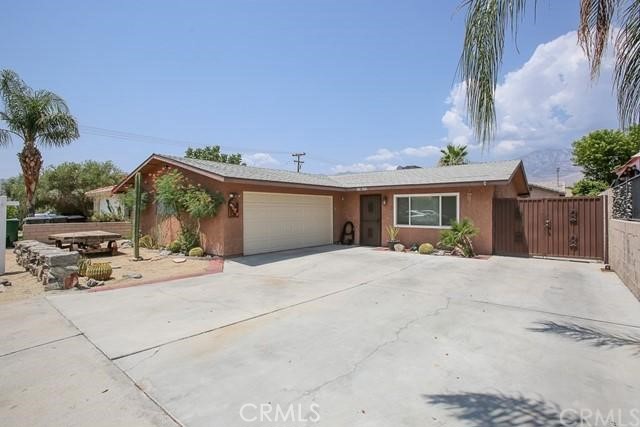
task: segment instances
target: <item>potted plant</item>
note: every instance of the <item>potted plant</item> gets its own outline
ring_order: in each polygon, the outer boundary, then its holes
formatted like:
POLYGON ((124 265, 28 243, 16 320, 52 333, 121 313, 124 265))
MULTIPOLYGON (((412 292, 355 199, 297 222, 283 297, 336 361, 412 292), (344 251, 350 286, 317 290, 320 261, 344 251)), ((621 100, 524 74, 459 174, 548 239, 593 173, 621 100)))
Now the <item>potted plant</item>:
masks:
POLYGON ((388 248, 393 251, 395 250, 394 247, 395 244, 399 243, 398 239, 397 241, 397 236, 399 232, 399 228, 391 225, 387 225, 386 229, 388 236, 388 248))

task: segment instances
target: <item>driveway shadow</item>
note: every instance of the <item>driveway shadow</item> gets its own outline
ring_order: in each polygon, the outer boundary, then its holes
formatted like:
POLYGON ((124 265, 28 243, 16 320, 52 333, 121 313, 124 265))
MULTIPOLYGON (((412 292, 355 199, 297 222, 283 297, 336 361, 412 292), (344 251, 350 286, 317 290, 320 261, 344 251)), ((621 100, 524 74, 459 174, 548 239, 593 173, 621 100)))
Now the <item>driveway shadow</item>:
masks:
POLYGON ((613 348, 624 347, 632 348, 634 356, 640 356, 640 337, 626 334, 616 334, 603 330, 579 325, 575 323, 561 323, 550 321, 535 322, 540 326, 528 328, 529 331, 545 333, 551 333, 575 340, 579 342, 586 342, 595 347, 613 348))
POLYGON ((295 258, 299 258, 324 253, 334 252, 356 247, 358 246, 338 245, 325 245, 320 246, 296 249, 252 255, 230 258, 231 261, 248 266, 259 266, 295 258))
POLYGON ((562 409, 556 404, 540 398, 531 398, 520 395, 507 395, 500 393, 478 393, 464 392, 455 394, 444 394, 422 395, 428 404, 444 406, 448 410, 458 419, 479 427, 512 427, 517 426, 540 427, 562 427, 579 426, 582 421, 575 411, 562 409))

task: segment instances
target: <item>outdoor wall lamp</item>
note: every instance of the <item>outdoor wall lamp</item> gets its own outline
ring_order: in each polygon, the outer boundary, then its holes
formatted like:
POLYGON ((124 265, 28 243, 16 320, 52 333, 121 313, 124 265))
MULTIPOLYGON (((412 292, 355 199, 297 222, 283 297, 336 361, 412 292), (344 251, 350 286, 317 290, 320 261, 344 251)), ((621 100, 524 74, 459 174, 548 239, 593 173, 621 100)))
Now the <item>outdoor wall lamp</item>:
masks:
POLYGON ((388 202, 387 196, 383 196, 383 205, 386 206, 387 204, 387 200, 388 202))
POLYGON ((229 199, 234 199, 239 197, 238 193, 232 192, 230 193, 229 194, 229 199))

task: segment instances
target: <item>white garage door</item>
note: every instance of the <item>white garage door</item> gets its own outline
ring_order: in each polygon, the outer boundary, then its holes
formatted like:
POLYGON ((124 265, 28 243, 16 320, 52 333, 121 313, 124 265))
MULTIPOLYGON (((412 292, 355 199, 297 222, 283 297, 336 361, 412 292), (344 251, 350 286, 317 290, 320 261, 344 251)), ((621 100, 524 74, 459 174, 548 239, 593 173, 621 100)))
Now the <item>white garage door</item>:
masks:
POLYGON ((333 217, 332 196, 324 196, 253 192, 243 192, 243 242, 245 255, 328 244, 333 243, 333 217))

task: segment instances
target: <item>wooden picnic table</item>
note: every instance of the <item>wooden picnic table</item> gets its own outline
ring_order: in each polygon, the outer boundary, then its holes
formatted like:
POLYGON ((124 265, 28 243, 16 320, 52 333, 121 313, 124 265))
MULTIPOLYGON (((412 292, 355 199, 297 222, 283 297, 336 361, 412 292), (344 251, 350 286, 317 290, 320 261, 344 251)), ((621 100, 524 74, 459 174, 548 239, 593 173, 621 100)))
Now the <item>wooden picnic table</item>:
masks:
POLYGON ((69 248, 70 252, 76 250, 83 254, 106 253, 116 254, 118 249, 116 240, 122 237, 120 234, 96 230, 94 231, 88 231, 60 233, 49 235, 48 239, 55 242, 56 247, 61 248, 69 248), (105 242, 108 242, 105 249, 100 245, 105 242))

